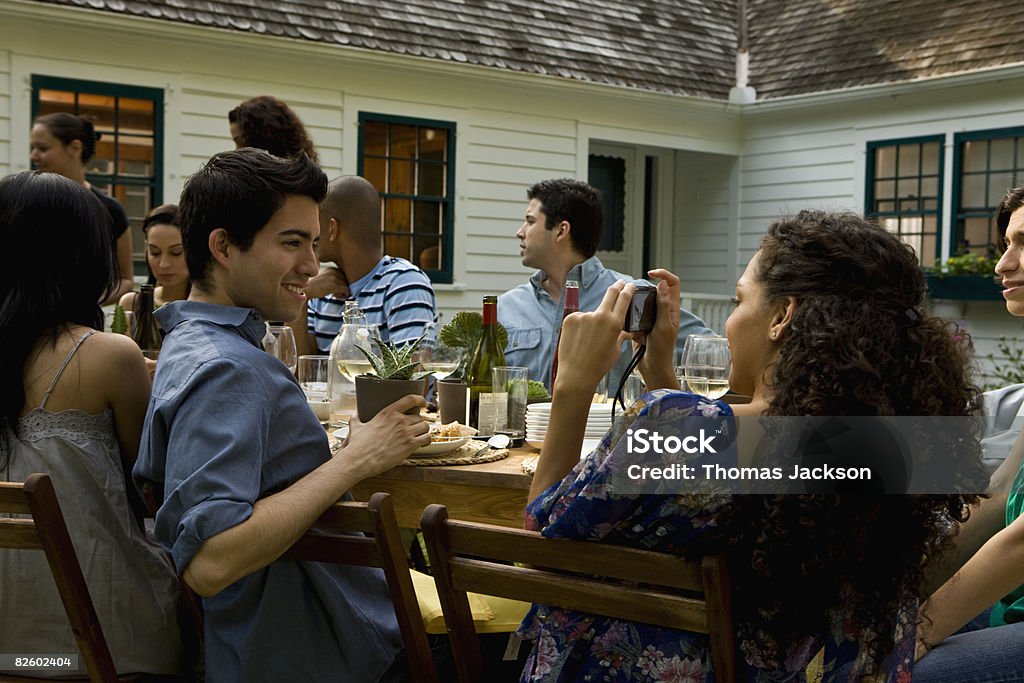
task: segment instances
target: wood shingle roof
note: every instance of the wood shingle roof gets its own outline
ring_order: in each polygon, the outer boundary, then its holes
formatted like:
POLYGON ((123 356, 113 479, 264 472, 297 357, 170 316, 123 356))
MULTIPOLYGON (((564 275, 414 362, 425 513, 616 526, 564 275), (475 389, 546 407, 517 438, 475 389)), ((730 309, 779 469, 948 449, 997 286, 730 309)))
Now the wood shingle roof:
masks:
MULTIPOLYGON (((725 100, 732 84, 736 30, 736 0, 396 0, 36 0, 40 2, 419 57, 642 90, 725 100)), ((1024 63, 1024 15, 999 0, 749 0, 750 82, 761 100, 882 83, 895 83, 1024 63)))

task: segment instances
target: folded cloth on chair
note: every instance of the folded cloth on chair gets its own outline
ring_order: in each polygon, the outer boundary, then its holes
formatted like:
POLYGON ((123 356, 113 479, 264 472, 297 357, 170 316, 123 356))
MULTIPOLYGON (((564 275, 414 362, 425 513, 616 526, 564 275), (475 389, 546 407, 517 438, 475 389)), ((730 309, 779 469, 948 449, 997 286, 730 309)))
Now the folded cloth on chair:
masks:
MULTIPOLYGON (((531 603, 492 596, 486 596, 474 593, 467 593, 476 631, 481 634, 515 632, 518 628, 530 607, 531 603)), ((445 634, 447 631, 442 609, 433 578, 415 570, 410 570, 412 580, 426 632, 432 634, 445 634)))

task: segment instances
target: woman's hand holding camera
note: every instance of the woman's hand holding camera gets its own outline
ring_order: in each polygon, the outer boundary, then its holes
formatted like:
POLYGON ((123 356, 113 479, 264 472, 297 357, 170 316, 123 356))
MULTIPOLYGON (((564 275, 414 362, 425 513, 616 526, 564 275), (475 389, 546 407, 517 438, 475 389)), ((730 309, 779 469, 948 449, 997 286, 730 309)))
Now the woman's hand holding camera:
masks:
POLYGON ((553 391, 579 388, 591 396, 599 381, 615 364, 618 359, 622 343, 631 336, 621 330, 636 286, 632 284, 619 281, 608 288, 600 305, 592 312, 576 312, 564 318, 558 351, 559 367, 553 391))
POLYGON ((657 316, 653 329, 647 333, 638 332, 633 335, 634 346, 645 342, 648 348, 638 366, 648 391, 660 388, 679 388, 674 368, 675 345, 679 327, 680 315, 679 311, 680 281, 676 275, 665 269, 655 269, 647 272, 650 278, 660 280, 657 287, 657 316))

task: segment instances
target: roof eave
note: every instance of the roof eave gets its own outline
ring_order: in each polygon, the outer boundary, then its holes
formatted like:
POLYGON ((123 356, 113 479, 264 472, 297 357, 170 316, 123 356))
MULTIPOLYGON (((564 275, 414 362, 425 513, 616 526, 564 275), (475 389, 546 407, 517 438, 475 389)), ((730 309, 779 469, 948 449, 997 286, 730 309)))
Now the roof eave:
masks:
POLYGON ((840 89, 814 92, 762 100, 743 106, 743 115, 751 115, 842 104, 871 98, 907 95, 996 82, 1024 77, 1024 62, 1015 64, 1001 65, 963 72, 938 75, 906 81, 871 84, 840 89))

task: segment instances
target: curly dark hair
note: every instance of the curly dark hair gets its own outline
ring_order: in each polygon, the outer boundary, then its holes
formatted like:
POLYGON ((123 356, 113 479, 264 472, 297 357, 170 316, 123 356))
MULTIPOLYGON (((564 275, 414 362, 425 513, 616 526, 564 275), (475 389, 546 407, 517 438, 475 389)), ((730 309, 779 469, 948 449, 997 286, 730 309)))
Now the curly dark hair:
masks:
POLYGON ((246 100, 228 113, 229 123, 237 123, 241 135, 240 146, 253 147, 265 150, 276 156, 287 158, 303 152, 315 163, 319 164, 319 159, 313 143, 302 122, 292 109, 284 102, 272 96, 264 95, 246 100))
MULTIPOLYGON (((772 224, 762 242, 755 280, 762 285, 767 304, 796 300, 795 312, 783 338, 777 361, 766 370, 771 393, 766 416, 980 416, 980 390, 971 380, 970 341, 949 323, 922 311, 926 285, 914 251, 885 229, 854 214, 807 211, 772 224)), ((956 457, 962 474, 957 481, 961 495, 870 495, 860 494, 735 496, 728 514, 735 522, 723 524, 724 539, 732 560, 739 618, 748 634, 769 633, 781 644, 794 645, 816 633, 829 632, 841 610, 849 614, 842 628, 862 641, 870 667, 876 667, 895 645, 896 615, 921 596, 925 565, 950 544, 950 530, 965 519, 988 481, 977 438, 967 440, 956 457)), ((965 420, 974 437, 978 437, 979 421, 965 420)))

